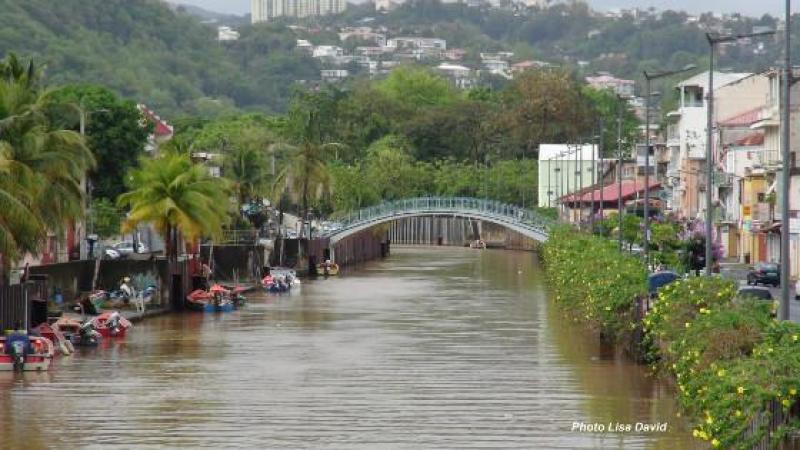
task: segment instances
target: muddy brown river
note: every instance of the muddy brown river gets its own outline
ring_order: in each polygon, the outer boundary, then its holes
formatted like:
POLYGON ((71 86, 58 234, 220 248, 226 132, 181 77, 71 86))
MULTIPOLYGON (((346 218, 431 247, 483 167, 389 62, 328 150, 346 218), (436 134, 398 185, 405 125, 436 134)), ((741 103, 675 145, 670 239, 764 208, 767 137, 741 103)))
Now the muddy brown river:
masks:
POLYGON ((50 373, 17 375, 0 372, 0 449, 171 449, 175 448, 360 449, 508 448, 513 449, 686 449, 695 446, 685 423, 677 417, 673 388, 648 376, 646 370, 602 347, 578 326, 565 321, 549 301, 542 273, 533 253, 452 248, 395 248, 388 259, 348 270, 339 277, 305 281, 300 288, 283 295, 252 294, 248 308, 228 314, 189 313, 151 319, 134 327, 126 339, 58 360, 50 373), (652 431, 641 430, 647 424, 665 424, 652 431))

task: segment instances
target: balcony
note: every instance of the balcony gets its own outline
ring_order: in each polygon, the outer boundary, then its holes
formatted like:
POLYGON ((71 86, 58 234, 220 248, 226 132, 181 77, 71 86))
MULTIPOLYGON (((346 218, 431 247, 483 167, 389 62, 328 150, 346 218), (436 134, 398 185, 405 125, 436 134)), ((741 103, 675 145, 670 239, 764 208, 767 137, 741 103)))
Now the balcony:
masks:
POLYGON ((766 203, 757 203, 753 209, 753 214, 752 219, 759 222, 764 223, 770 222, 773 218, 771 212, 770 205, 766 203))
POLYGON ((721 172, 714 172, 714 184, 719 188, 724 188, 728 189, 732 188, 734 181, 734 177, 732 174, 721 172))
POLYGON ((780 150, 775 148, 771 148, 769 149, 765 149, 761 154, 761 162, 764 167, 773 168, 778 168, 781 164, 781 159, 780 150))

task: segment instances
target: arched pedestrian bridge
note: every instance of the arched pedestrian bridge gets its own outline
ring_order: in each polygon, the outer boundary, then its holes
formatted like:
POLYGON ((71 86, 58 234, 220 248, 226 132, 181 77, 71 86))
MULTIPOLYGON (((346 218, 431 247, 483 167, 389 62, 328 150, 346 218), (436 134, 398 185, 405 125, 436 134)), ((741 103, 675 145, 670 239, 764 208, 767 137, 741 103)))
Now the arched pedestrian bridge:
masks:
POLYGON ((463 197, 420 197, 386 202, 354 212, 338 221, 342 226, 323 232, 321 236, 329 239, 332 246, 343 239, 374 226, 405 218, 435 216, 449 216, 489 222, 502 226, 538 241, 543 242, 547 240, 549 227, 555 222, 531 210, 491 200, 463 197))

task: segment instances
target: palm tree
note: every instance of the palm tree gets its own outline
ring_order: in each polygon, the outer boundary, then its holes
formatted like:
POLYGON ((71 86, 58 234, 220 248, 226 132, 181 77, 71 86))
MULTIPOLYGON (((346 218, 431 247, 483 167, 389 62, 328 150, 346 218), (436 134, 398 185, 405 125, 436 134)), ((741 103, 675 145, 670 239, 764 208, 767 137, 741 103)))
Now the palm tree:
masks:
POLYGON ((123 224, 123 232, 131 232, 139 223, 152 223, 156 229, 165 239, 168 256, 173 263, 177 258, 179 234, 189 241, 193 241, 202 237, 219 237, 222 233, 222 228, 230 218, 230 191, 227 183, 222 179, 212 177, 204 166, 193 164, 187 154, 168 153, 158 159, 142 159, 139 169, 132 170, 129 181, 130 191, 120 196, 117 203, 122 207, 129 207, 131 212, 123 224))
POLYGON ((311 200, 316 200, 331 192, 333 179, 327 163, 330 158, 330 152, 337 152, 346 146, 339 143, 329 142, 324 142, 324 132, 318 119, 320 108, 316 106, 309 109, 298 108, 290 113, 291 119, 295 124, 295 130, 297 145, 281 144, 276 144, 271 147, 273 152, 283 151, 287 153, 286 164, 276 175, 273 184, 273 196, 279 205, 284 193, 288 193, 291 199, 300 204, 303 223, 308 222, 309 204, 311 200))
POLYGON ((37 253, 46 239, 48 231, 60 235, 65 225, 81 218, 84 212, 82 182, 86 174, 94 165, 94 158, 78 133, 55 126, 49 117, 52 104, 48 91, 38 88, 38 72, 31 61, 26 67, 13 54, 0 63, 0 175, 0 206, 3 212, 0 218, 0 253, 2 257, 2 276, 8 275, 10 262, 27 252, 37 253))
POLYGON ((311 200, 316 200, 331 192, 333 181, 327 162, 327 157, 330 151, 343 146, 337 143, 317 143, 305 137, 299 145, 283 145, 276 147, 288 151, 289 155, 287 163, 276 175, 273 186, 273 196, 278 200, 287 191, 292 199, 300 204, 302 217, 304 222, 308 221, 309 204, 311 200))
POLYGON ((240 205, 243 205, 254 200, 258 200, 267 193, 268 189, 267 175, 269 171, 269 163, 267 157, 270 153, 274 153, 273 140, 272 135, 261 129, 246 128, 241 131, 234 144, 224 149, 223 175, 232 182, 240 205))

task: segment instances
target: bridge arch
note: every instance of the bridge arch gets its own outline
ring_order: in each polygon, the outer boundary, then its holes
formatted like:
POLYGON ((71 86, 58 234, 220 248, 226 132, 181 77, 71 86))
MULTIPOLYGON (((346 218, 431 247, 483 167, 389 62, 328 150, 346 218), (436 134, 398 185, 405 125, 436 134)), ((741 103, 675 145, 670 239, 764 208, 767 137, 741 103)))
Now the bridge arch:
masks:
POLYGON ((465 197, 420 197, 386 202, 351 213, 339 221, 341 226, 322 233, 322 237, 328 238, 330 247, 334 249, 337 243, 348 237, 380 224, 413 217, 456 217, 484 221, 499 225, 541 242, 546 241, 553 221, 531 210, 512 205, 490 200, 465 197))

